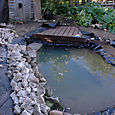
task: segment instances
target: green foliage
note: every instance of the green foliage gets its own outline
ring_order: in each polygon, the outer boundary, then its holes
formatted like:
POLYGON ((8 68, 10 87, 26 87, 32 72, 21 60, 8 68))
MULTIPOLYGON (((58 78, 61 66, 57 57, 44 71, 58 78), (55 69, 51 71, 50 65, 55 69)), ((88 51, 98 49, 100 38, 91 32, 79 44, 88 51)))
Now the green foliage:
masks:
POLYGON ((65 2, 66 3, 62 2, 64 3, 59 3, 55 8, 53 11, 53 14, 56 15, 61 15, 66 16, 69 18, 67 19, 72 19, 76 21, 76 23, 82 26, 86 26, 86 27, 92 24, 92 21, 95 20, 98 22, 96 23, 102 24, 103 28, 104 29, 108 29, 109 31, 110 32, 115 33, 115 9, 110 8, 106 7, 102 7, 100 4, 92 2, 88 3, 87 3, 83 6, 75 7, 77 6, 71 6, 69 3, 65 2))

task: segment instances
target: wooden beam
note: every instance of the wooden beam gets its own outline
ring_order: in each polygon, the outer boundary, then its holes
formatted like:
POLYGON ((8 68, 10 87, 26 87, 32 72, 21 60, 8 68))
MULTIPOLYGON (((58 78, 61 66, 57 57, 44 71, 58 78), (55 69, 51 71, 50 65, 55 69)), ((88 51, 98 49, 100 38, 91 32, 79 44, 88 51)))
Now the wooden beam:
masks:
POLYGON ((34 19, 36 22, 39 18, 40 20, 41 14, 41 0, 33 0, 34 13, 34 19))

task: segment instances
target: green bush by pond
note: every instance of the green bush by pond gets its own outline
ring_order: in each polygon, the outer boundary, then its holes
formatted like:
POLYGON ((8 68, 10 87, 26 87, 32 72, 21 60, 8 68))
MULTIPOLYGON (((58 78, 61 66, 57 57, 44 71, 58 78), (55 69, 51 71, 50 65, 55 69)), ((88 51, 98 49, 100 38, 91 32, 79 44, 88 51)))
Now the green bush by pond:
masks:
POLYGON ((96 22, 94 23, 102 24, 103 29, 108 29, 109 31, 110 32, 115 33, 115 9, 106 7, 103 7, 98 3, 93 2, 87 3, 83 6, 75 7, 77 6, 71 6, 69 3, 65 2, 66 3, 62 2, 64 3, 60 3, 56 6, 51 8, 52 12, 55 15, 60 15, 67 16, 69 20, 70 19, 73 19, 78 24, 82 26, 86 26, 87 27, 93 23, 96 22))

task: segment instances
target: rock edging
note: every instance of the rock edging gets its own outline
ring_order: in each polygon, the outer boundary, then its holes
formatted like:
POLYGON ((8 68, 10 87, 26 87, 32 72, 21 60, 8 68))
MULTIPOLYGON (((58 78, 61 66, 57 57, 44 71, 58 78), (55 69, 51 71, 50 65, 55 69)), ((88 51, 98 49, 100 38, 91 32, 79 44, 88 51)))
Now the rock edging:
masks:
POLYGON ((11 80, 12 91, 11 95, 10 95, 14 102, 14 112, 15 114, 28 115, 47 115, 50 109, 51 108, 47 107, 43 96, 45 95, 45 87, 46 81, 44 77, 42 76, 38 70, 38 67, 36 63, 36 51, 40 49, 38 48, 41 48, 42 44, 32 43, 34 44, 29 45, 29 46, 14 44, 9 44, 7 45, 8 51, 8 58, 7 62, 8 64, 8 72, 7 74, 8 76, 11 80), (32 46, 34 46, 39 46, 36 48, 32 46))
POLYGON ((27 46, 23 45, 15 44, 11 44, 13 39, 17 37, 19 37, 18 36, 15 31, 7 26, 0 28, 0 45, 5 45, 7 49, 7 65, 8 69, 7 76, 11 79, 11 83, 10 84, 12 88, 11 97, 14 103, 14 112, 15 114, 26 115, 48 115, 48 113, 50 109, 51 108, 47 107, 43 96, 45 95, 45 87, 46 81, 44 77, 42 76, 38 70, 38 67, 36 63, 36 51, 40 49, 42 46, 42 44, 33 43, 33 44, 27 46))

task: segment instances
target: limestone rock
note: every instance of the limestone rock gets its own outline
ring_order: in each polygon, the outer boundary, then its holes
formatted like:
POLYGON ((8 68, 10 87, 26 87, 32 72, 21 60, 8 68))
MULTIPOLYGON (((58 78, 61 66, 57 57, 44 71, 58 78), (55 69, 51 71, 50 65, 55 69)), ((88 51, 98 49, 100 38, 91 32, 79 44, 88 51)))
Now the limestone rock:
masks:
POLYGON ((10 84, 11 85, 13 89, 17 86, 17 81, 16 83, 13 79, 10 84))
POLYGON ((26 91, 29 95, 31 92, 31 87, 26 87, 26 91))
POLYGON ((44 104, 41 104, 40 107, 43 114, 44 112, 44 115, 48 115, 48 113, 50 110, 50 108, 44 104))
POLYGON ((20 114, 21 110, 21 108, 17 105, 15 105, 14 110, 15 115, 16 114, 20 114))
POLYGON ((25 98, 23 97, 19 97, 19 103, 22 104, 24 102, 25 98))
POLYGON ((14 104, 18 104, 18 99, 15 92, 14 92, 10 94, 10 96, 14 102, 14 104))
POLYGON ((20 90, 17 94, 18 97, 27 97, 27 94, 25 90, 20 90))
POLYGON ((32 115, 32 114, 28 112, 25 110, 24 110, 21 115, 32 115))
POLYGON ((63 112, 56 110, 52 110, 51 112, 50 110, 50 115, 63 115, 63 112))
POLYGON ((35 105, 33 113, 35 115, 45 115, 43 114, 42 114, 40 108, 40 104, 39 103, 35 105))

